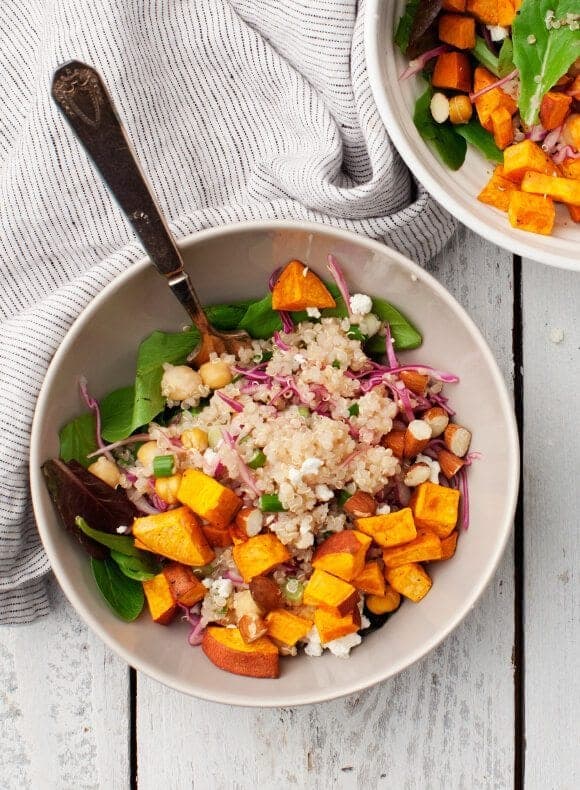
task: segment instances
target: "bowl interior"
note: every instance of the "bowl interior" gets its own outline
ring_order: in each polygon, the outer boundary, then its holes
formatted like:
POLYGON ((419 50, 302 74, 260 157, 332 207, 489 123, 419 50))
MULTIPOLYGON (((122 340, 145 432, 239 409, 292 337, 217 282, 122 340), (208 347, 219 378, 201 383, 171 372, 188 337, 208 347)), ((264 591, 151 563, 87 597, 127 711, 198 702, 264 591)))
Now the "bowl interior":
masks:
POLYGON ((419 75, 401 82, 399 76, 409 63, 393 43, 393 33, 406 5, 405 0, 386 2, 382 0, 368 0, 365 12, 365 45, 368 73, 375 101, 387 130, 402 157, 417 178, 438 201, 462 222, 485 238, 513 252, 553 266, 580 270, 580 263, 577 252, 580 241, 580 225, 572 221, 564 205, 557 205, 556 223, 553 236, 543 236, 516 230, 510 226, 505 213, 477 201, 477 196, 493 172, 493 166, 470 146, 463 166, 456 173, 448 169, 420 136, 412 121, 415 102, 427 85, 419 75))
POLYGON ((343 267, 352 290, 384 297, 400 307, 424 333, 424 346, 403 356, 457 373, 463 382, 449 386, 460 420, 473 430, 473 448, 484 453, 484 460, 474 466, 470 479, 472 513, 470 530, 460 537, 456 558, 433 568, 434 585, 428 597, 418 606, 406 601, 383 629, 369 636, 347 661, 333 657, 285 659, 279 680, 258 680, 226 674, 213 666, 198 649, 187 646, 185 623, 162 629, 144 615, 134 624, 124 624, 111 613, 94 587, 86 555, 59 525, 39 472, 41 461, 58 455, 58 429, 83 409, 78 394, 78 376, 86 374, 92 394, 98 397, 133 380, 137 344, 154 329, 176 330, 186 322, 168 288, 145 260, 133 267, 101 293, 77 321, 54 358, 41 393, 34 421, 31 456, 31 477, 34 506, 41 536, 60 584, 80 615, 112 648, 136 668, 177 689, 211 700, 248 705, 291 705, 328 699, 364 688, 403 669, 437 644, 467 614, 493 573, 509 533, 517 489, 517 439, 510 401, 495 362, 477 329, 456 302, 434 279, 390 249, 342 231, 311 225, 272 222, 248 224, 200 233, 182 243, 186 264, 205 304, 263 295, 271 270, 292 258, 302 259, 323 276, 327 252, 334 253, 343 267))

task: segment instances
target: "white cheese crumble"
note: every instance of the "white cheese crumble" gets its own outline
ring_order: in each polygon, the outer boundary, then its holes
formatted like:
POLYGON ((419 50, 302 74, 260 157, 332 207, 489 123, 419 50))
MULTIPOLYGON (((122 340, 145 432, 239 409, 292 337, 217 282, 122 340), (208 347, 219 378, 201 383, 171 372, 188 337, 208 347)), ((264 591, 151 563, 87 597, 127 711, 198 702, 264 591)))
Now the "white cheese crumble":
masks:
POLYGON ((322 656, 323 650, 317 628, 314 625, 306 636, 306 645, 304 651, 306 655, 313 657, 317 657, 322 656))
POLYGON ((382 504, 378 506, 376 511, 376 515, 385 515, 390 513, 391 509, 389 505, 387 504, 382 504))
POLYGON ((305 459, 300 468, 290 467, 288 474, 288 478, 293 485, 297 485, 301 481, 304 476, 317 474, 324 463, 321 459, 314 457, 310 457, 305 459))
POLYGON ((358 322, 358 326, 361 332, 368 337, 371 337, 377 334, 381 326, 381 322, 374 314, 370 313, 368 314, 356 319, 358 322))
POLYGON ((116 528, 116 532, 119 534, 125 534, 129 531, 129 527, 127 526, 121 525, 116 528))
POLYGON ((361 643, 362 639, 358 633, 353 633, 331 641, 324 646, 329 649, 332 654, 340 658, 348 658, 351 649, 361 643))
POLYGON ((364 316, 371 312, 372 308, 372 299, 367 295, 358 293, 350 296, 350 307, 353 314, 364 316))
POLYGON ((307 316, 311 318, 320 318, 321 314, 319 309, 315 307, 307 307, 306 310, 307 316))
POLYGON ((509 32, 508 29, 502 26, 486 25, 487 28, 490 34, 491 40, 494 42, 502 41, 507 37, 509 32))
POLYGON ((326 485, 322 484, 316 486, 314 490, 316 497, 319 501, 326 502, 330 501, 334 496, 334 492, 326 485))
POLYGON ((226 605, 229 597, 233 591, 233 584, 231 580, 221 578, 216 580, 211 584, 210 593, 213 603, 216 609, 223 609, 226 605))
POLYGON ((294 360, 300 365, 304 364, 307 360, 305 356, 302 354, 298 353, 294 355, 294 360))

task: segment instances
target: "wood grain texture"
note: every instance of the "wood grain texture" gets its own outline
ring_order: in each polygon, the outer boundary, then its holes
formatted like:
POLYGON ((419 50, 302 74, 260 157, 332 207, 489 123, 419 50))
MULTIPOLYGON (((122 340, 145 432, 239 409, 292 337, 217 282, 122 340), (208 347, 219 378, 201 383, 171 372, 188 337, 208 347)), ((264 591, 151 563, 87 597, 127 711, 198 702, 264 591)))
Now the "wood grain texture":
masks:
POLYGON ((64 790, 86 788, 126 788, 129 781, 129 717, 128 670, 79 619, 54 582, 50 586, 52 614, 27 626, 3 627, 0 632, 0 785, 5 790, 26 788, 64 790))
MULTIPOLYGON (((394 787, 398 790, 504 788, 513 787, 514 730, 512 650, 513 646, 513 562, 511 543, 501 566, 483 598, 458 629, 433 653, 401 675, 361 694, 327 704, 294 709, 256 710, 226 707, 194 700, 173 692, 139 675, 137 702, 138 776, 140 790, 152 790, 160 785, 178 788, 200 787, 223 788, 325 787, 354 788, 394 787)), ((462 228, 430 268, 468 310, 490 343, 510 386, 512 378, 512 257, 462 228)))
POLYGON ((524 361, 524 489, 525 581, 524 605, 525 637, 526 787, 535 790, 551 787, 567 790, 580 787, 580 676, 579 671, 580 639, 580 487, 578 481, 578 415, 580 411, 580 330, 578 315, 580 300, 580 277, 576 274, 552 269, 524 260, 522 282, 524 361))

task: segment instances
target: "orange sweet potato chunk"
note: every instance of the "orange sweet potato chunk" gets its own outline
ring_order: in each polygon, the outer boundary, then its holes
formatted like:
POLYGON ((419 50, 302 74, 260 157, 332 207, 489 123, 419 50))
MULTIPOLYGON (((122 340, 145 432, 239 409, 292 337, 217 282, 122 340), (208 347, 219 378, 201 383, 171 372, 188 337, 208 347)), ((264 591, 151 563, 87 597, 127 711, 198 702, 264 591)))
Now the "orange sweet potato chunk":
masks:
POLYGON ((420 532, 414 540, 401 546, 388 548, 383 549, 383 560, 387 569, 414 562, 421 562, 441 559, 442 550, 440 538, 432 531, 425 530, 420 532))
POLYGON ((352 610, 343 616, 338 616, 323 609, 317 608, 314 613, 314 621, 322 644, 326 644, 334 640, 358 631, 361 626, 361 620, 358 608, 355 606, 352 610))
POLYGON ((464 12, 466 9, 466 0, 443 0, 442 5, 442 10, 456 12, 464 12))
POLYGON ((339 616, 344 616, 353 608, 358 600, 358 592, 353 585, 322 570, 315 569, 304 590, 303 603, 310 606, 319 607, 339 616))
POLYGON ((355 520, 357 529, 371 536, 377 544, 384 547, 395 546, 406 543, 414 539, 417 534, 412 512, 410 508, 406 508, 392 513, 360 518, 355 520))
POLYGON ((163 574, 167 580, 177 603, 189 607, 193 606, 204 598, 208 590, 194 574, 191 567, 175 562, 171 562, 163 568, 163 574))
POLYGON ((447 52, 438 56, 432 77, 432 85, 436 87, 468 93, 471 88, 472 68, 468 57, 466 54, 458 52, 447 52))
POLYGON ((221 669, 234 674, 260 678, 277 678, 279 674, 279 655, 277 647, 266 637, 261 637, 251 643, 245 643, 238 628, 227 628, 216 626, 209 626, 205 631, 202 644, 202 649, 211 662, 221 669))
POLYGON ((367 594, 381 596, 385 595, 385 581, 381 563, 378 561, 371 561, 366 564, 360 574, 354 578, 352 582, 355 587, 367 594))
POLYGON ((373 539, 366 534, 352 530, 343 530, 332 535, 319 545, 314 554, 312 560, 312 567, 322 569, 350 583, 364 568, 366 552, 373 539))
POLYGON ((265 619, 268 627, 268 636, 288 646, 294 646, 299 640, 304 639, 312 627, 313 621, 299 616, 285 609, 276 609, 268 613, 265 619))
POLYGON ((426 482, 416 488, 411 500, 411 506, 417 527, 422 529, 431 530, 441 539, 447 537, 453 530, 457 523, 460 494, 458 490, 449 488, 428 482, 426 482))
POLYGON ((234 561, 244 581, 248 584, 254 577, 267 574, 276 566, 290 559, 290 552, 273 533, 260 534, 234 546, 232 551, 234 561))
POLYGON ((571 205, 569 205, 568 208, 571 219, 575 222, 580 222, 580 207, 571 205))
POLYGON ((512 227, 544 235, 551 235, 555 220, 555 208, 552 198, 516 191, 511 194, 508 212, 508 218, 512 227))
POLYGON ((180 507, 166 512, 134 519, 133 534, 140 548, 190 566, 202 566, 214 559, 215 553, 209 545, 198 520, 194 513, 186 507, 180 507))
MULTIPOLYGON (((475 104, 477 112, 481 125, 488 131, 493 132, 492 119, 492 113, 503 107, 512 117, 517 110, 517 102, 501 88, 493 88, 475 100, 475 104)), ((476 93, 496 82, 498 78, 482 66, 478 66, 475 70, 474 75, 474 92, 476 93)))
POLYGON ((432 580, 422 566, 416 563, 410 563, 393 568, 388 569, 386 573, 387 580, 394 590, 408 598, 414 602, 419 602, 429 591, 432 585, 432 580))
POLYGON ((292 260, 283 270, 277 280, 272 291, 272 306, 274 310, 296 311, 303 310, 308 307, 325 308, 336 307, 336 302, 320 278, 300 261, 292 260))
POLYGON ((560 175, 557 167, 546 153, 535 143, 529 140, 525 140, 508 147, 504 150, 504 176, 519 184, 523 178, 526 172, 531 171, 548 175, 560 175))
POLYGON ((561 166, 562 174, 565 177, 575 179, 580 179, 580 159, 574 159, 568 158, 563 162, 561 166))
POLYGON ((467 12, 473 15, 479 22, 488 25, 508 27, 512 25, 515 15, 521 4, 521 0, 467 0, 466 7, 467 12))
POLYGON ((521 189, 523 192, 541 195, 548 196, 557 201, 566 203, 570 205, 580 206, 580 180, 545 175, 533 172, 527 172, 522 180, 521 189))
POLYGON ((164 625, 169 624, 175 615, 177 608, 177 601, 167 577, 163 573, 159 573, 152 579, 143 582, 143 588, 144 592, 152 619, 157 623, 164 625))
POLYGON ((495 169, 493 174, 490 180, 478 195, 478 200, 501 210, 507 212, 509 205, 510 196, 511 192, 517 189, 516 183, 505 177, 503 165, 498 165, 495 169))
POLYGON ((180 502, 187 506, 198 515, 207 521, 213 526, 222 529, 228 526, 243 503, 234 492, 211 477, 196 469, 187 469, 183 474, 177 496, 180 502))
POLYGON ((210 545, 216 547, 224 548, 230 546, 234 541, 229 528, 218 528, 208 524, 203 524, 202 529, 210 545))
POLYGON ((475 45, 475 18, 456 14, 442 14, 439 19, 438 36, 441 41, 462 50, 472 49, 475 45))
POLYGON ((454 556, 456 549, 457 542, 458 538, 458 534, 457 529, 448 536, 448 537, 441 540, 441 544, 442 552, 441 560, 447 560, 454 556))
POLYGON ((553 130, 562 125, 569 114, 572 102, 572 97, 563 93, 553 91, 549 91, 543 97, 540 109, 540 120, 544 128, 549 131, 553 130))
POLYGON ((495 143, 500 150, 504 150, 507 146, 512 144, 514 139, 514 130, 512 122, 512 117, 508 110, 502 106, 492 112, 491 117, 492 130, 495 143))

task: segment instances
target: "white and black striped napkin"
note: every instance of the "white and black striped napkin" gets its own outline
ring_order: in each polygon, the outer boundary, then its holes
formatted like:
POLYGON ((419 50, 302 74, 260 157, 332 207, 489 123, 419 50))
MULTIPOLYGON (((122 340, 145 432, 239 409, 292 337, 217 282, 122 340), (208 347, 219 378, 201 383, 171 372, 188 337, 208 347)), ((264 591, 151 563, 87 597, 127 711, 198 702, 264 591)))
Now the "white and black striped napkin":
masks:
POLYGON ((48 611, 43 579, 50 567, 39 541, 30 506, 27 471, 29 432, 37 394, 49 361, 75 317, 109 281, 143 255, 130 230, 50 99, 50 80, 56 66, 74 57, 97 67, 111 91, 176 236, 236 220, 279 218, 319 220, 380 239, 422 263, 442 248, 453 229, 453 221, 412 180, 387 137, 372 99, 365 69, 361 4, 353 0, 10 0, 3 0, 0 16, 0 492, 0 623, 28 622, 48 611))

